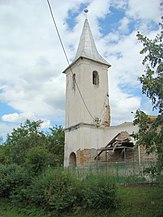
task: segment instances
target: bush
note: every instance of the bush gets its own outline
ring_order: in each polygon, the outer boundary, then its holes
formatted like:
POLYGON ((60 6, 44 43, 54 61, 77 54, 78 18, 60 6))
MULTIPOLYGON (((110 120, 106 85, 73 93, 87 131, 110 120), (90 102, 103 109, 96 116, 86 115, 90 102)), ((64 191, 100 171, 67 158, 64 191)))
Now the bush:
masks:
POLYGON ((15 164, 7 165, 2 165, 1 163, 0 168, 0 172, 1 176, 0 181, 0 197, 4 197, 8 198, 12 196, 16 191, 20 191, 18 189, 22 188, 24 186, 29 182, 29 178, 27 175, 26 171, 22 167, 15 164))
POLYGON ((110 209, 116 207, 117 205, 116 189, 105 176, 95 176, 91 175, 82 180, 77 179, 76 176, 73 176, 69 173, 63 170, 59 170, 50 168, 38 176, 34 176, 32 180, 25 170, 21 167, 16 165, 12 165, 8 166, 4 166, 0 168, 2 176, 0 180, 1 189, 0 194, 1 197, 10 197, 26 206, 32 206, 41 207, 46 210, 61 213, 68 211, 79 211, 85 209, 92 209, 96 210, 101 209, 110 209))
POLYGON ((59 212, 79 210, 86 209, 110 209, 116 207, 117 205, 116 189, 115 188, 106 177, 102 176, 89 176, 84 180, 79 180, 68 173, 63 171, 49 169, 44 173, 35 179, 33 181, 29 189, 28 188, 27 196, 26 200, 31 202, 33 204, 44 207, 45 209, 58 211, 59 212))
POLYGON ((48 151, 46 148, 38 146, 30 148, 27 152, 25 162, 25 166, 29 172, 30 173, 34 175, 38 175, 39 174, 49 166, 50 166, 52 161, 53 157, 48 151))
POLYGON ((104 176, 99 176, 89 175, 84 181, 81 187, 81 193, 80 191, 81 196, 79 197, 81 201, 80 201, 83 207, 89 209, 109 209, 117 207, 118 202, 116 194, 116 190, 114 186, 110 182, 108 178, 104 176))
POLYGON ((76 179, 74 178, 69 174, 63 171, 48 169, 46 172, 34 179, 30 186, 27 190, 27 197, 26 199, 37 206, 41 206, 46 209, 51 210, 55 210, 61 212, 73 209, 76 199, 76 193, 75 189, 76 183, 76 179))

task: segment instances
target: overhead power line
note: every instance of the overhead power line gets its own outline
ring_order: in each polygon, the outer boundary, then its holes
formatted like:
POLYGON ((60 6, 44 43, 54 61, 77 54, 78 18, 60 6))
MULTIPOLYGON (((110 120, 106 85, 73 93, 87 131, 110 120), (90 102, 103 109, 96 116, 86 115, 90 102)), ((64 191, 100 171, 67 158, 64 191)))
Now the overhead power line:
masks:
MULTIPOLYGON (((61 46, 65 56, 66 60, 71 71, 72 75, 74 74, 69 61, 66 51, 64 47, 63 42, 60 35, 55 19, 53 13, 51 5, 49 1, 50 0, 47 0, 47 2, 49 9, 53 22, 55 28, 60 42, 61 46)), ((75 83, 80 96, 86 109, 93 120, 95 120, 95 119, 91 113, 86 103, 79 87, 75 78, 75 83)))

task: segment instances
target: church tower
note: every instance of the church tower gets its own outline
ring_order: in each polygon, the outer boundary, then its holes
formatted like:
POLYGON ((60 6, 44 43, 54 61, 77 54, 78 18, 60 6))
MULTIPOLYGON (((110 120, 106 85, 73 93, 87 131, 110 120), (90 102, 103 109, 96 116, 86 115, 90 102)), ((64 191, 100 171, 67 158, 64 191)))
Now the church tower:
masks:
POLYGON ((92 154, 88 150, 96 149, 101 145, 98 136, 102 137, 100 129, 108 128, 110 125, 110 109, 109 105, 108 84, 108 69, 111 65, 98 53, 89 25, 88 20, 86 17, 84 24, 78 47, 76 55, 74 60, 72 63, 64 72, 66 75, 66 110, 65 133, 65 145, 64 162, 64 166, 81 166, 89 164, 91 159, 88 155, 92 154))

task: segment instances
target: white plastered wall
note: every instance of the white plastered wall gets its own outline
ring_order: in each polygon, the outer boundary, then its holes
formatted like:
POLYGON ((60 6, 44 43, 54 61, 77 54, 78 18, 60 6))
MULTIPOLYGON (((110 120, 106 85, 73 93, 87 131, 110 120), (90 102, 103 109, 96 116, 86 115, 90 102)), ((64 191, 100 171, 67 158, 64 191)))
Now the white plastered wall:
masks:
MULTIPOLYGON (((104 147, 119 133, 123 131, 127 131, 131 135, 134 131, 135 133, 138 131, 138 127, 133 125, 132 123, 125 123, 117 126, 107 127, 106 127, 84 126, 84 125, 76 129, 70 131, 66 131, 65 134, 65 154, 64 165, 65 167, 69 166, 69 157, 72 152, 76 154, 79 149, 81 150, 88 149, 97 149, 104 147)), ((87 163, 88 165, 89 163, 89 159, 87 163)), ((76 165, 79 166, 81 165, 76 165)))
POLYGON ((105 101, 107 93, 108 93, 108 73, 107 75, 108 66, 94 61, 83 58, 84 59, 79 59, 71 68, 67 69, 65 73, 66 73, 66 128, 73 126, 80 123, 86 123, 91 124, 93 123, 93 119, 90 115, 85 106, 82 100, 83 97, 85 103, 91 114, 94 118, 98 118, 100 119, 102 114, 105 101), (93 71, 97 71, 99 75, 99 85, 93 85, 92 80, 92 75, 93 71), (75 89, 73 88, 73 84, 72 71, 75 75, 77 85, 75 85, 75 89), (80 95, 77 86, 79 87, 82 97, 80 95))

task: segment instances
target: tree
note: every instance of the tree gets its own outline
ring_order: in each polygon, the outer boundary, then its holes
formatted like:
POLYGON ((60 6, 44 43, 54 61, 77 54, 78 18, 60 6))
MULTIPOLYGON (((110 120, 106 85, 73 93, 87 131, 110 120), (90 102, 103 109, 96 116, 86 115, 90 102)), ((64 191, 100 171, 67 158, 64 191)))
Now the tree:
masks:
POLYGON ((37 147, 33 147, 28 150, 26 155, 25 162, 25 167, 29 173, 34 174, 32 175, 37 175, 42 172, 42 171, 48 167, 53 166, 53 160, 54 156, 49 152, 47 148, 39 146, 35 146, 37 147))
POLYGON ((146 95, 150 99, 152 103, 153 109, 158 111, 158 116, 153 119, 148 115, 144 112, 140 110, 137 110, 135 115, 134 124, 139 126, 139 131, 135 136, 138 145, 144 145, 148 153, 156 152, 157 156, 157 167, 160 172, 163 168, 163 46, 162 42, 163 36, 163 23, 160 23, 161 33, 157 35, 153 40, 146 37, 138 32, 137 36, 139 41, 143 44, 143 48, 140 52, 140 54, 145 54, 142 64, 146 67, 145 74, 138 78, 142 85, 142 93, 146 95))
POLYGON ((62 126, 50 128, 48 133, 40 130, 42 121, 34 121, 26 120, 26 122, 19 127, 14 129, 7 137, 7 139, 3 146, 0 147, 0 163, 6 163, 11 164, 13 163, 30 168, 34 173, 38 173, 42 171, 42 169, 46 169, 46 167, 51 166, 63 166, 64 150, 64 132, 62 126))
POLYGON ((54 157, 54 164, 57 166, 61 166, 63 165, 64 157, 64 131, 62 127, 63 126, 56 126, 52 128, 50 128, 50 134, 48 136, 48 148, 51 154, 52 153, 54 157))
POLYGON ((0 164, 1 164, 5 163, 6 159, 5 148, 5 146, 0 144, 0 164))
POLYGON ((13 130, 10 135, 7 136, 7 139, 5 143, 6 151, 7 154, 5 155, 8 155, 8 163, 15 163, 19 165, 22 165, 25 161, 25 157, 28 150, 33 147, 40 146, 45 146, 46 142, 46 137, 44 133, 40 131, 40 128, 42 121, 34 121, 26 120, 25 124, 21 124, 20 127, 13 129, 13 130))

